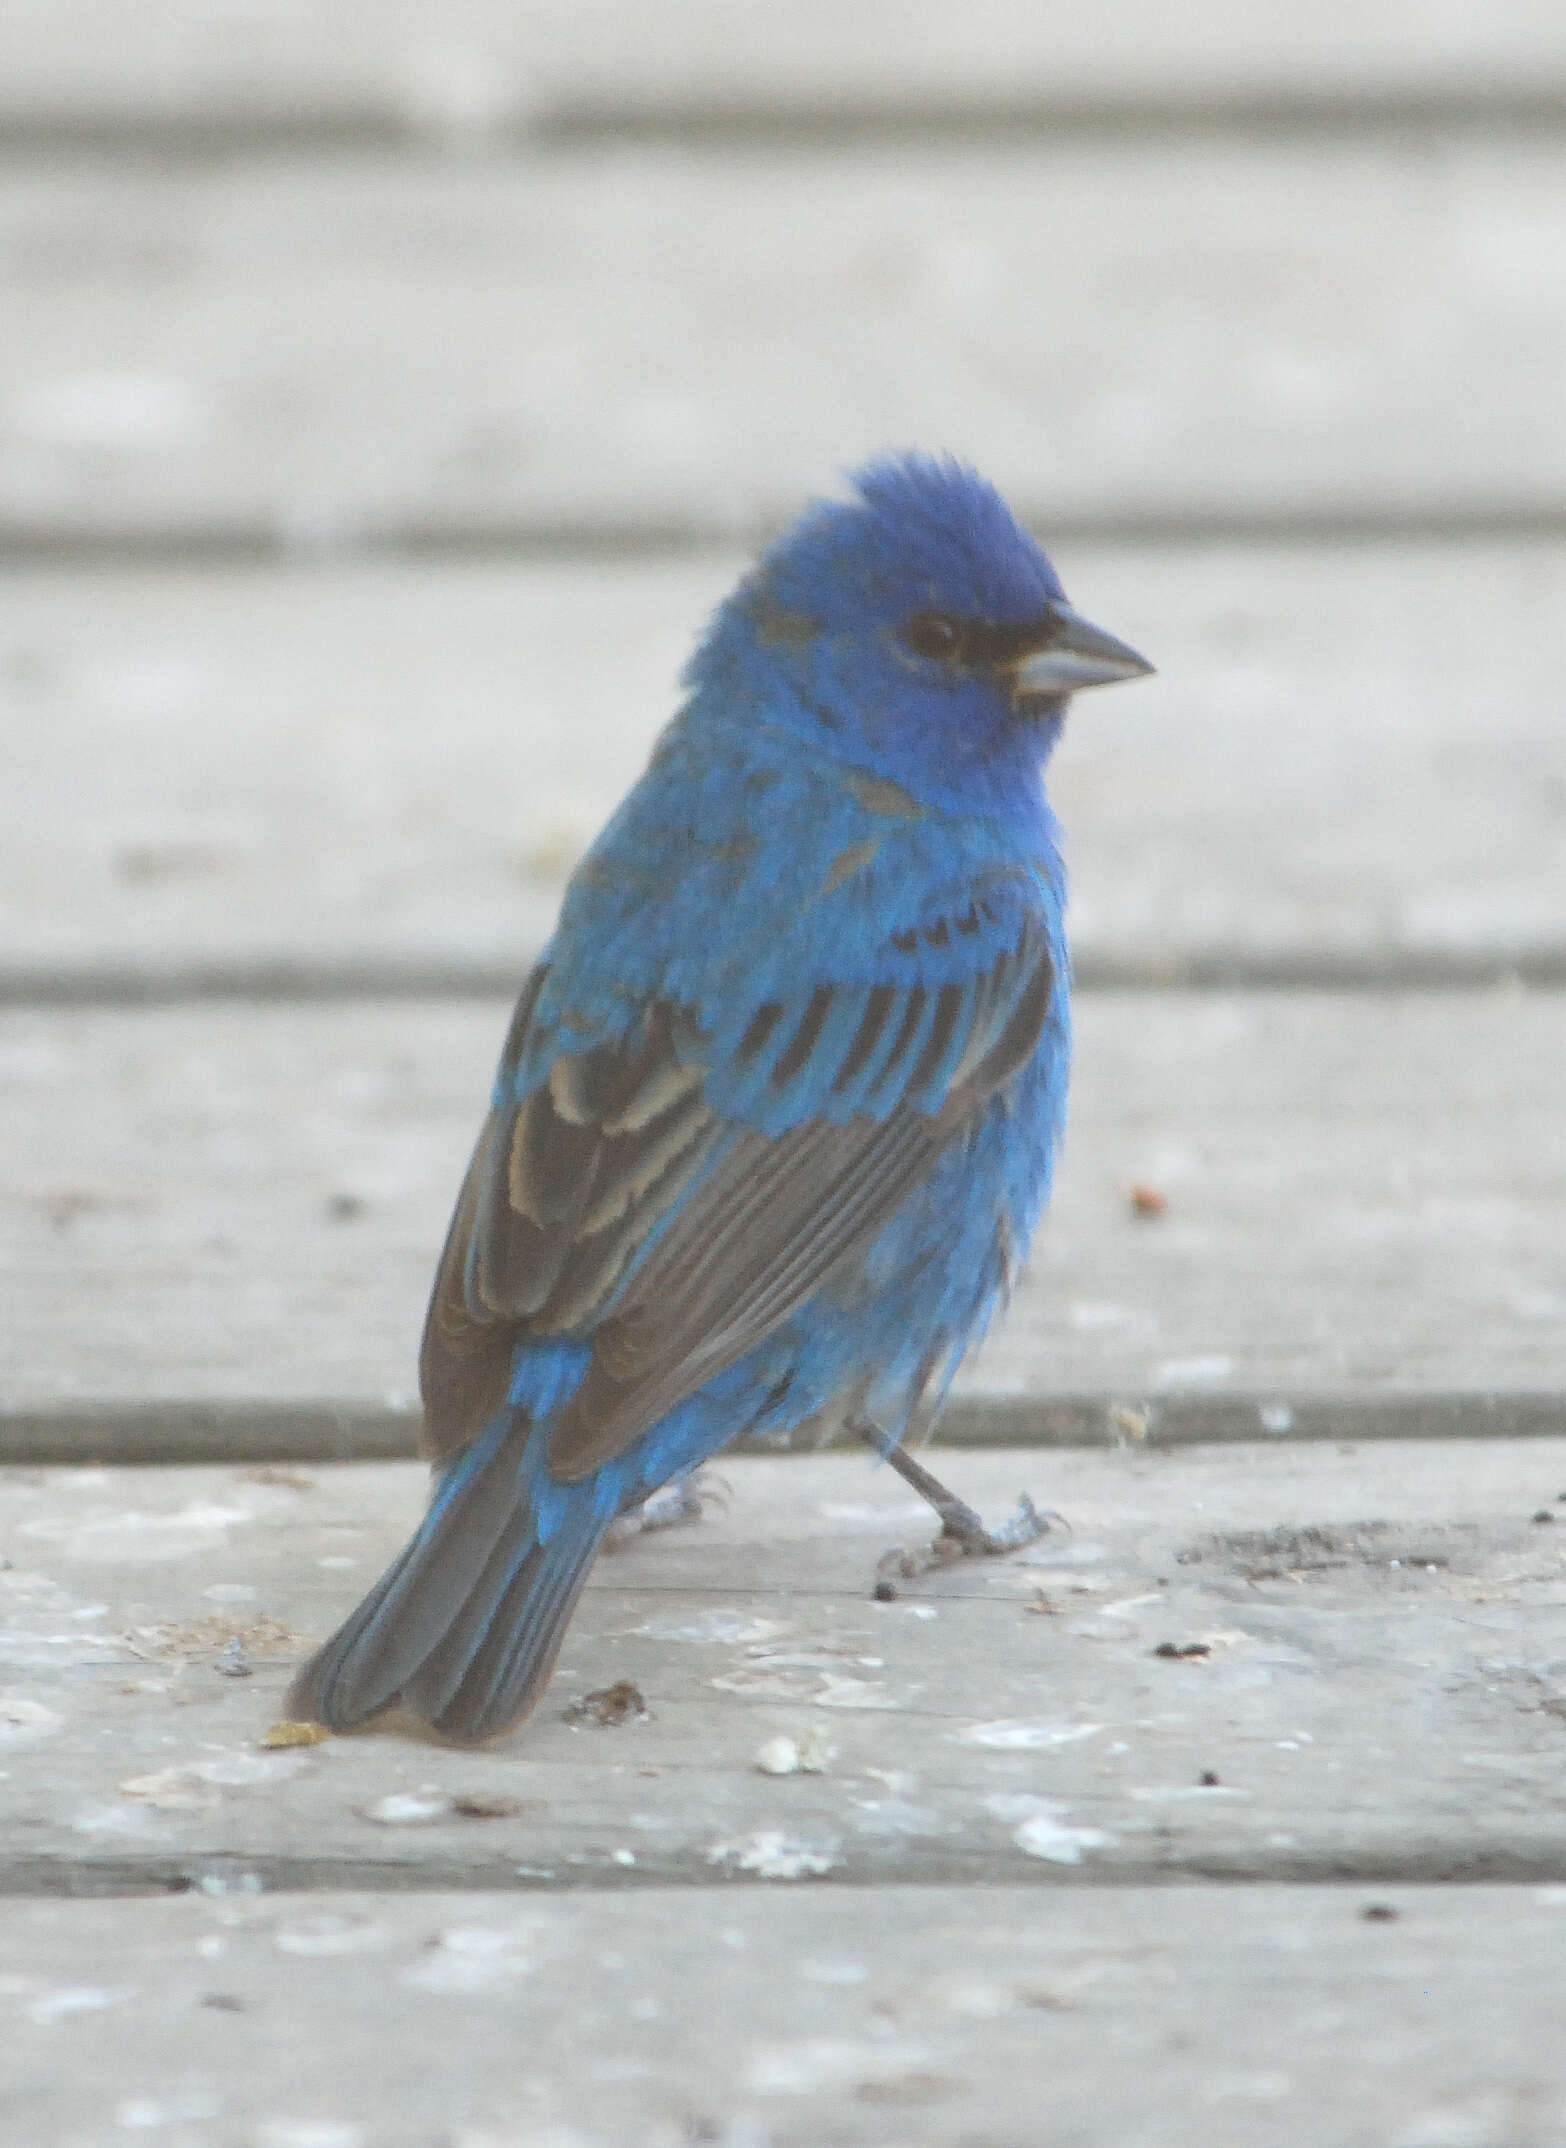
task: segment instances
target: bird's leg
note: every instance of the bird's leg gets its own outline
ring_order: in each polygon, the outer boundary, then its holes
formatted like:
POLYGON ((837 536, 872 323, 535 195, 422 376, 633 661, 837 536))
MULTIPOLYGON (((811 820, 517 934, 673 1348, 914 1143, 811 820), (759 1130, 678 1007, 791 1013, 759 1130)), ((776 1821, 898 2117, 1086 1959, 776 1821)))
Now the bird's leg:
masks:
POLYGON ((604 1549, 617 1550, 640 1534, 701 1521, 709 1505, 725 1506, 729 1490, 725 1481, 700 1466, 676 1478, 620 1514, 610 1526, 604 1549))
POLYGON ((859 1424, 852 1428, 934 1509, 942 1526, 927 1556, 917 1560, 902 1552, 888 1554, 877 1569, 883 1584, 890 1568, 907 1577, 953 1558, 965 1556, 1002 1556, 1037 1540, 1061 1518, 1047 1511, 1041 1515, 1028 1495, 1022 1493, 1015 1513, 993 1530, 986 1527, 979 1514, 875 1425, 859 1424))

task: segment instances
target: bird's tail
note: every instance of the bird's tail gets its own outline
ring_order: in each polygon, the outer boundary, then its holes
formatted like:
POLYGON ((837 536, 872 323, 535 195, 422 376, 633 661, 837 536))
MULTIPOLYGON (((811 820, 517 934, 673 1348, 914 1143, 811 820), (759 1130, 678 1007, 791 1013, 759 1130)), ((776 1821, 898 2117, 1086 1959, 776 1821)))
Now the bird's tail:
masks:
POLYGON ((531 1712, 550 1674, 569 1618, 609 1523, 585 1499, 568 1501, 543 1542, 531 1486, 535 1425, 526 1414, 509 1410, 496 1417, 438 1479, 426 1517, 405 1549, 350 1617, 299 1671, 285 1704, 291 1718, 346 1732, 392 1706, 401 1706, 453 1741, 476 1742, 500 1735, 531 1712))

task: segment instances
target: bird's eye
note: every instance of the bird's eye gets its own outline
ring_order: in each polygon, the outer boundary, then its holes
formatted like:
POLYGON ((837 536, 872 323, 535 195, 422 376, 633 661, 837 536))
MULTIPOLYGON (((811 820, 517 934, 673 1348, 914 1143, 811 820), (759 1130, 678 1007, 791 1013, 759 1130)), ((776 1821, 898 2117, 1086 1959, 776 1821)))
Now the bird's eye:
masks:
POLYGON ((934 611, 923 611, 908 620, 901 631, 901 638, 908 647, 920 656, 937 661, 956 661, 960 657, 963 638, 960 624, 948 616, 934 611))

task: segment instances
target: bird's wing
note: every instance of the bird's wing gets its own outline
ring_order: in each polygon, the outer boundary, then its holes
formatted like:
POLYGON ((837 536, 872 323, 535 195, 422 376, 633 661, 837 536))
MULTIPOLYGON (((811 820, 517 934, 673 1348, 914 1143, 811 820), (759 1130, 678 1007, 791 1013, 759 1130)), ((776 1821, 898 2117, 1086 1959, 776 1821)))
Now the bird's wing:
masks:
MULTIPOLYGON (((868 1242, 1039 1045, 1055 984, 1048 934, 1032 900, 1005 885, 893 935, 878 982, 827 982, 798 998, 763 1001, 729 1037, 705 1034, 688 1011, 657 1000, 626 1038, 553 1057, 548 1078, 518 1102, 497 1107, 481 1133, 436 1280, 421 1362, 429 1447, 441 1456, 465 1444, 504 1395, 512 1347, 522 1333, 591 1338, 587 1376, 552 1428, 548 1463, 556 1479, 575 1482, 625 1450, 675 1404, 749 1352, 812 1297, 838 1263, 868 1242)), ((536 977, 519 1007, 507 1053, 513 1065, 525 1049, 542 979, 536 977)))

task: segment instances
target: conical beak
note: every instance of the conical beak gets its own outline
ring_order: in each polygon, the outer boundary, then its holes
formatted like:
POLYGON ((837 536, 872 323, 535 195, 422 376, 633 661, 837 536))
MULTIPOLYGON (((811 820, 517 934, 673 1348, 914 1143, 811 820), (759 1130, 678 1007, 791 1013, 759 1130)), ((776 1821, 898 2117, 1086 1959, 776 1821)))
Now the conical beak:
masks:
POLYGON ((1044 646, 1023 659, 1014 669, 1018 704, 1067 695, 1091 687, 1113 683, 1152 673, 1155 668, 1129 645, 1090 623, 1063 603, 1051 603, 1045 613, 1049 637, 1044 646))

